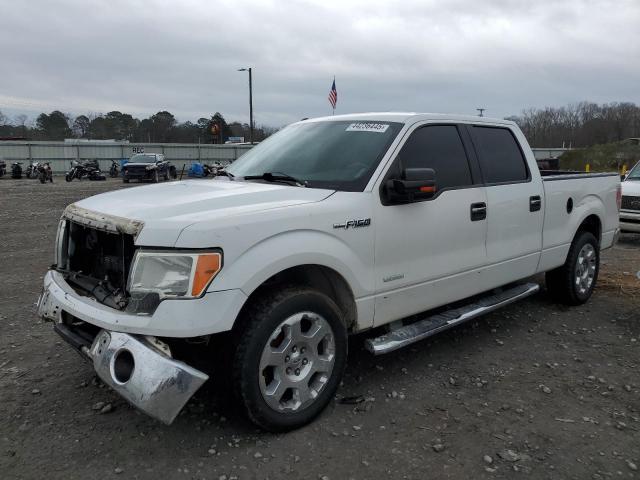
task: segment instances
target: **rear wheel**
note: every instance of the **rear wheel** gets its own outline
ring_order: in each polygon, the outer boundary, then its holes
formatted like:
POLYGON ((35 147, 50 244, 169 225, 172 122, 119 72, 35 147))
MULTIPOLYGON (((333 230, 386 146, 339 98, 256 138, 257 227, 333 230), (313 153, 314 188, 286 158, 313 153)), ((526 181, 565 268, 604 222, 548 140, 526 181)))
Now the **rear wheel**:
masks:
POLYGON ((579 305, 585 303, 590 297, 596 285, 599 269, 599 244, 595 236, 591 232, 582 231, 577 234, 572 243, 564 265, 546 273, 546 281, 547 289, 553 298, 568 305, 579 305))
POLYGON ((346 364, 347 350, 347 333, 340 310, 329 297, 312 289, 301 287, 288 287, 275 294, 264 296, 256 301, 243 313, 238 330, 233 365, 234 388, 250 419, 259 426, 269 431, 285 431, 300 427, 310 422, 326 407, 333 397, 338 387, 346 364))

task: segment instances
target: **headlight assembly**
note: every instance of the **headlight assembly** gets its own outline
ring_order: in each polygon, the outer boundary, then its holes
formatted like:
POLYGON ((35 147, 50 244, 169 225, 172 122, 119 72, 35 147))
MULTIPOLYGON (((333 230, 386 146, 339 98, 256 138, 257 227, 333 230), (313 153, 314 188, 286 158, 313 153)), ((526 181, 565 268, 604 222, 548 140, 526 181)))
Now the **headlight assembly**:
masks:
POLYGON ((222 267, 222 254, 218 252, 186 252, 154 251, 138 250, 134 258, 130 275, 128 289, 131 295, 153 293, 157 293, 160 298, 195 298, 201 296, 222 267))

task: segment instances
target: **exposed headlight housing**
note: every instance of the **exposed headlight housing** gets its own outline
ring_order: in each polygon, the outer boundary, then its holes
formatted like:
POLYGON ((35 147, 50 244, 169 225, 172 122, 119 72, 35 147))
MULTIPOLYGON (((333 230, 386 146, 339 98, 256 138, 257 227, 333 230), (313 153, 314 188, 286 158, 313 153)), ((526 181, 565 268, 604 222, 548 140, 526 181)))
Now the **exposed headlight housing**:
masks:
POLYGON ((129 277, 128 291, 132 296, 156 293, 160 299, 167 298, 196 298, 203 295, 210 283, 222 268, 222 252, 198 252, 138 250, 135 255, 129 277))

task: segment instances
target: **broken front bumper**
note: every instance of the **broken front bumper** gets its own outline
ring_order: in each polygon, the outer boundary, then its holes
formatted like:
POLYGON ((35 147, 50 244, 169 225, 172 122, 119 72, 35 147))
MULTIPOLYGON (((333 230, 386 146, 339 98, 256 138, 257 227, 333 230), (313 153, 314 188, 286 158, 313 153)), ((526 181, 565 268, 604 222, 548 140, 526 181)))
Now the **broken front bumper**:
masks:
POLYGON ((102 330, 96 337, 89 351, 96 372, 102 380, 132 404, 149 415, 167 424, 172 422, 189 399, 208 378, 206 374, 168 356, 149 345, 143 340, 127 334, 102 330))
POLYGON ((153 338, 106 330, 102 330, 93 338, 63 322, 61 312, 63 307, 49 289, 43 292, 38 303, 38 314, 42 317, 56 322, 54 328, 56 332, 87 359, 92 362, 95 370, 100 379, 136 407, 153 417, 167 424, 172 422, 189 399, 209 377, 204 373, 180 361, 175 360, 164 351, 152 344, 153 338))

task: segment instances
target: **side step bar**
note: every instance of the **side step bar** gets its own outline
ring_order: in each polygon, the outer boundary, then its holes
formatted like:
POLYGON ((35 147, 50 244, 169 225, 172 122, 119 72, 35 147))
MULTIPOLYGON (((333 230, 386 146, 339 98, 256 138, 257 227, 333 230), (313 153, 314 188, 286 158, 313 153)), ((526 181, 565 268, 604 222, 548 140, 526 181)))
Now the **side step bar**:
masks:
POLYGON ((400 327, 384 335, 366 340, 365 347, 375 355, 388 353, 431 336, 437 333, 469 320, 490 312, 534 294, 539 291, 540 285, 533 283, 526 283, 502 291, 498 293, 483 297, 467 305, 430 316, 405 326, 400 327))

